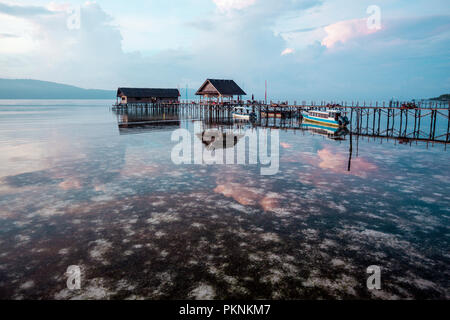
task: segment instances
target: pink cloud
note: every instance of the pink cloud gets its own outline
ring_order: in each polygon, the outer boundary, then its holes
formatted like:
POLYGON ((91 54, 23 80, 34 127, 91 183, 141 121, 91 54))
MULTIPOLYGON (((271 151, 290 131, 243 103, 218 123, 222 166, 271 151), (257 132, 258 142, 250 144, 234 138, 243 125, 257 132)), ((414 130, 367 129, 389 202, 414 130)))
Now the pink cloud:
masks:
POLYGON ((352 159, 351 164, 351 169, 352 170, 348 171, 348 163, 349 159, 346 155, 337 153, 333 153, 328 149, 326 148, 318 151, 318 155, 320 159, 319 166, 321 169, 325 169, 337 173, 346 174, 350 174, 358 176, 362 178, 366 178, 369 172, 377 170, 377 166, 369 162, 362 158, 356 158, 352 159))
POLYGON ((348 172, 349 154, 346 152, 341 152, 328 147, 326 147, 316 152, 318 154, 300 152, 297 154, 283 159, 283 162, 290 163, 301 163, 310 165, 307 171, 298 173, 302 183, 316 185, 320 185, 329 181, 330 177, 326 173, 352 175, 362 178, 367 178, 370 173, 374 172, 379 169, 376 165, 361 157, 357 157, 353 156, 351 160, 351 168, 348 172))
POLYGON ((291 48, 287 48, 281 52, 281 54, 282 56, 294 53, 294 49, 291 48))
POLYGON ((264 211, 274 211, 280 207, 280 202, 283 198, 280 194, 272 192, 267 193, 263 189, 253 186, 254 182, 248 181, 244 184, 236 181, 240 180, 237 175, 233 177, 221 178, 217 178, 217 187, 213 191, 218 194, 221 194, 227 198, 231 198, 235 201, 244 206, 255 206, 259 205, 264 211))
POLYGON ((260 196, 256 190, 250 187, 248 187, 235 183, 228 182, 223 184, 219 184, 214 190, 215 193, 218 193, 228 197, 232 198, 239 203, 244 206, 249 205, 255 205, 257 202, 260 196))
POLYGON ((273 211, 279 208, 280 208, 279 200, 281 199, 281 196, 275 193, 269 193, 268 195, 261 199, 259 203, 261 207, 262 207, 264 211, 273 211))
POLYGON ((351 20, 347 20, 341 21, 327 26, 323 29, 328 35, 322 40, 321 44, 325 47, 330 48, 334 47, 337 43, 345 43, 350 40, 372 34, 380 30, 378 29, 369 29, 367 26, 367 19, 355 19, 351 20))
POLYGON ((58 185, 60 188, 67 191, 67 190, 80 189, 82 188, 82 183, 79 179, 75 178, 69 178, 65 180, 58 185))
POLYGON ((120 172, 122 176, 127 177, 142 177, 146 175, 153 175, 161 173, 161 168, 155 165, 138 165, 136 166, 125 166, 120 172))
POLYGON ((291 147, 293 146, 287 143, 281 142, 280 144, 282 148, 287 149, 293 148, 291 147))

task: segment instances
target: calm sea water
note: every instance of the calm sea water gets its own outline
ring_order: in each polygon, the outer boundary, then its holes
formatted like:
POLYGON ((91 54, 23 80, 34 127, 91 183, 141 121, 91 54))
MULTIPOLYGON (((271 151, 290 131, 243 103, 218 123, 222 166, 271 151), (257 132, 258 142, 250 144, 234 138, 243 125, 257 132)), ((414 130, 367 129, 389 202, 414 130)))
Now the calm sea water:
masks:
MULTIPOLYGON (((180 127, 193 131, 195 116, 162 115, 164 123, 119 128, 118 120, 140 120, 136 115, 116 115, 110 108, 111 101, 0 101, 0 299, 135 299, 256 298, 260 299, 335 298, 450 298, 450 188, 449 151, 441 144, 402 144, 392 141, 352 137, 351 167, 348 171, 350 136, 336 141, 316 131, 298 130, 279 130, 280 146, 280 162, 278 175, 262 176, 258 165, 175 165, 171 159, 171 152, 176 143, 171 141, 172 131, 180 127), (72 265, 81 267, 81 290, 70 291, 67 287, 67 268, 72 265), (367 266, 381 266, 381 290, 367 290, 367 266)), ((200 121, 204 127, 223 128, 214 121, 200 121)))

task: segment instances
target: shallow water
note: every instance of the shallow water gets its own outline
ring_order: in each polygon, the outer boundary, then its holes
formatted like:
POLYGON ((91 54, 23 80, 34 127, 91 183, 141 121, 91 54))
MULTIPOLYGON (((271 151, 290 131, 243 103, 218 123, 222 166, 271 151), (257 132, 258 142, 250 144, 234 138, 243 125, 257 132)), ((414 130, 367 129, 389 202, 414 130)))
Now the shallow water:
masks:
MULTIPOLYGON (((256 298, 260 299, 345 298, 450 298, 450 227, 450 188, 449 153, 442 144, 399 144, 395 141, 352 137, 351 167, 348 172, 350 136, 338 141, 308 130, 279 130, 279 174, 267 177, 260 174, 261 165, 175 165, 171 159, 171 152, 176 143, 171 141, 173 130, 186 127, 197 140, 193 131, 197 116, 165 114, 163 124, 118 127, 118 117, 109 109, 110 101, 0 101, 0 299, 115 299, 256 298), (67 290, 65 273, 69 265, 81 266, 82 273, 81 290, 67 290), (381 290, 370 290, 366 288, 367 266, 381 266, 381 290)), ((216 121, 198 121, 205 127, 224 128, 216 121)), ((135 115, 126 115, 129 121, 149 120, 135 115)))

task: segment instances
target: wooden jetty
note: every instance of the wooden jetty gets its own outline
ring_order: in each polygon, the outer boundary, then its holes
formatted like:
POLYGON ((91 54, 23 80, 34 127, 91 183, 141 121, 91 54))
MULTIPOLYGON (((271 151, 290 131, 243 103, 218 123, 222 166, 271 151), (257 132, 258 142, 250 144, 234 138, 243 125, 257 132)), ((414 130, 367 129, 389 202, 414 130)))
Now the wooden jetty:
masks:
POLYGON ((244 106, 252 108, 257 115, 259 120, 272 118, 291 119, 302 119, 302 112, 310 110, 322 110, 333 108, 346 112, 350 121, 349 130, 353 133, 361 136, 394 138, 407 140, 408 139, 450 143, 450 103, 429 101, 413 102, 377 102, 373 103, 345 102, 338 103, 334 102, 326 103, 305 102, 289 104, 288 102, 270 102, 266 104, 262 101, 227 100, 228 101, 196 100, 186 100, 167 103, 161 102, 152 103, 148 102, 142 103, 135 102, 124 104, 114 105, 114 110, 146 110, 176 112, 193 117, 215 119, 231 117, 231 113, 234 108, 244 106))
POLYGON ((231 118, 231 113, 235 107, 250 107, 257 116, 258 121, 273 119, 300 119, 305 111, 314 110, 337 109, 346 114, 350 121, 348 126, 351 133, 361 136, 394 138, 406 140, 410 139, 450 143, 450 102, 423 101, 402 102, 398 101, 367 103, 351 102, 329 102, 321 101, 320 103, 303 101, 298 103, 268 101, 251 100, 242 100, 246 94, 233 80, 217 79, 206 79, 195 94, 200 99, 192 100, 180 100, 180 94, 178 89, 128 88, 119 88, 117 92, 117 100, 113 107, 117 111, 145 112, 149 111, 170 114, 176 113, 185 116, 212 120, 216 119, 231 118))

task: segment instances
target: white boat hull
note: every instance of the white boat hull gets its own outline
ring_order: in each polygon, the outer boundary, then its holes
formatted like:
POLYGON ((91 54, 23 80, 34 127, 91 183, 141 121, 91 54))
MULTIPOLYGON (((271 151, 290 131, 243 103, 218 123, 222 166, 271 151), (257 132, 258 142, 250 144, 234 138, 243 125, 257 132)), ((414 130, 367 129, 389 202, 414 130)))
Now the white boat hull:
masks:
POLYGON ((237 119, 246 120, 250 120, 250 115, 246 115, 238 114, 233 113, 233 118, 237 119))

